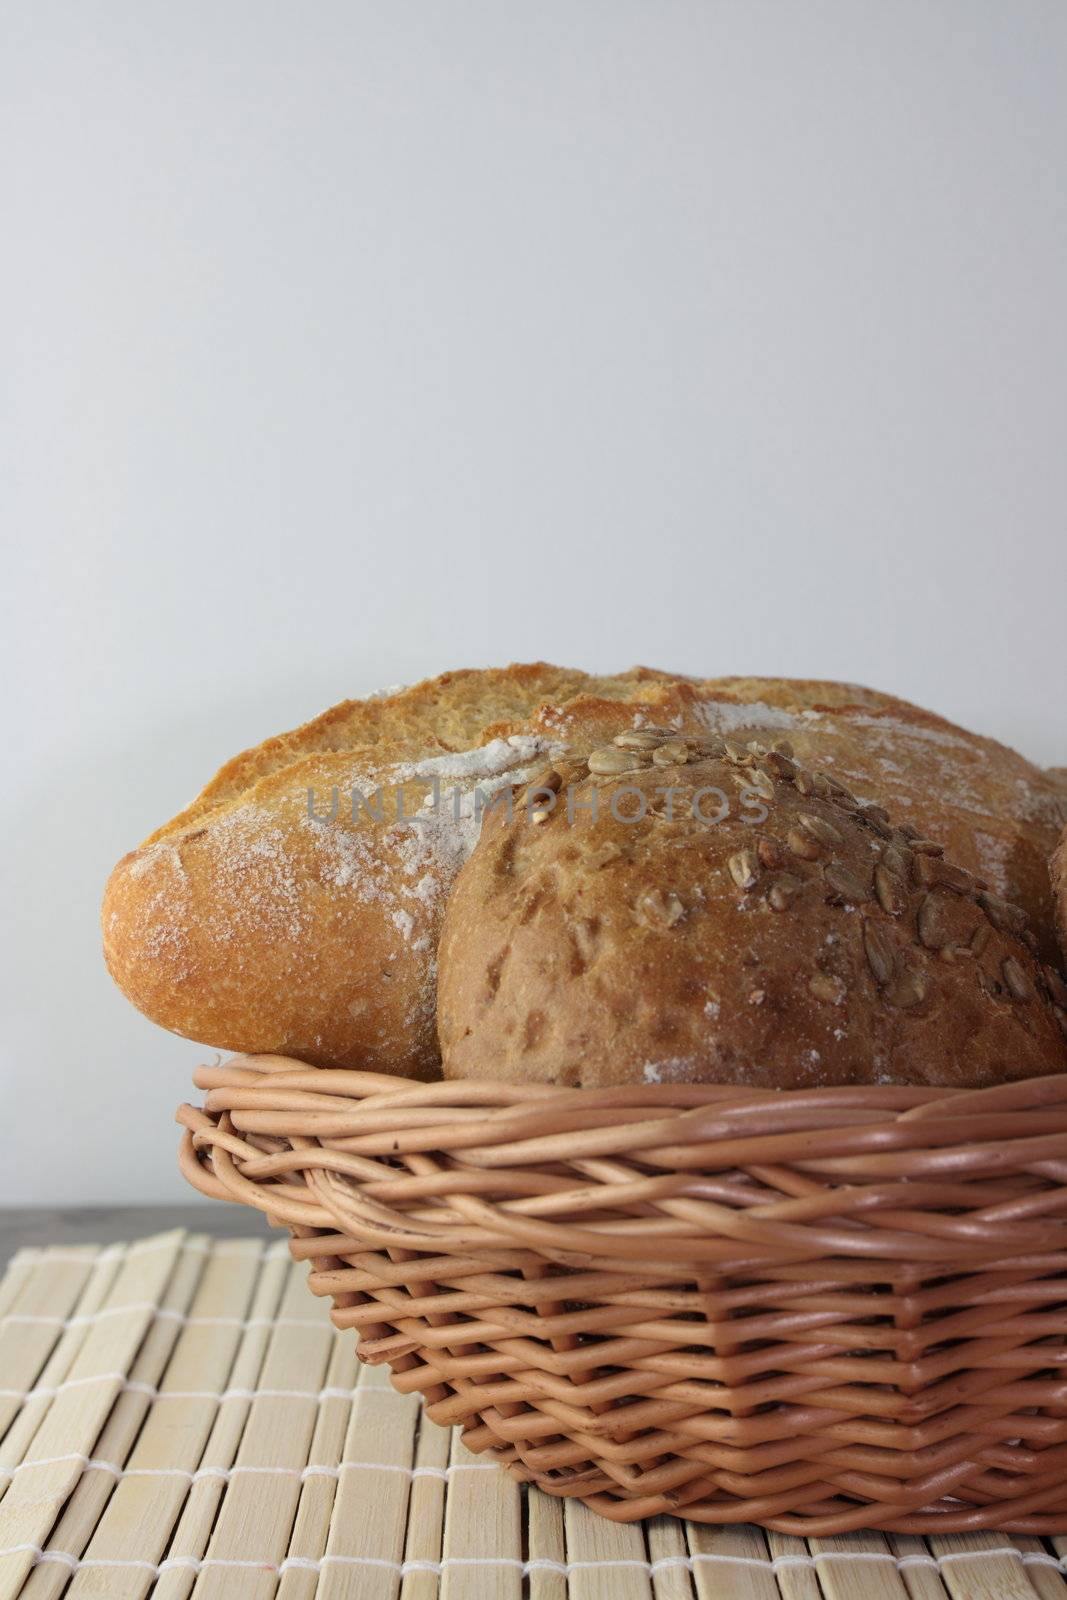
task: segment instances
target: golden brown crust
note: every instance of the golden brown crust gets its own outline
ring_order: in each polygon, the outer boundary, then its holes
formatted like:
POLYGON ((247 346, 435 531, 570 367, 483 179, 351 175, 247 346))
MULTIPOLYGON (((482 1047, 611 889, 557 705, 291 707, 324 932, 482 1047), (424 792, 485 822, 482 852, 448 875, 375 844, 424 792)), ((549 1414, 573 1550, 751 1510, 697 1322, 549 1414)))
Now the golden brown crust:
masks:
POLYGON ((831 710, 850 707, 871 711, 894 712, 910 717, 917 714, 937 721, 941 719, 898 697, 859 684, 824 680, 728 676, 701 680, 701 687, 705 693, 724 697, 739 703, 760 703, 787 710, 815 707, 831 710))
MULTIPOLYGON (((769 679, 688 679, 641 667, 609 678, 538 663, 501 669, 452 672, 384 697, 345 703, 227 763, 194 802, 115 867, 104 901, 105 950, 113 976, 135 1004, 164 1026, 220 1048, 288 1052, 326 1063, 421 1074, 435 1071, 434 958, 444 897, 475 832, 468 817, 457 840, 444 828, 428 839, 422 908, 408 907, 410 833, 344 815, 355 782, 409 785, 405 770, 453 753, 460 787, 479 772, 461 754, 512 738, 520 743, 503 762, 521 772, 533 752, 563 743, 580 754, 636 723, 661 722, 689 730, 785 731, 802 756, 819 749, 829 767, 864 794, 878 795, 1030 912, 1038 938, 1051 949, 1053 924, 1047 862, 1067 815, 1067 790, 1013 753, 894 698, 852 685, 769 679), (335 785, 345 798, 337 821, 310 833, 304 813, 309 785, 325 807, 335 785)), ((405 791, 408 812, 427 790, 418 783, 405 791)))
POLYGON ((115 979, 138 1008, 171 1030, 222 1048, 270 1052, 282 1048, 312 1062, 327 1064, 347 1055, 354 1035, 360 1039, 366 1064, 423 1077, 435 1062, 432 991, 427 1002, 424 951, 437 937, 435 903, 413 892, 417 878, 400 869, 384 885, 371 866, 383 848, 399 855, 399 840, 378 839, 370 817, 361 814, 344 828, 310 820, 305 795, 314 789, 319 815, 329 808, 332 784, 367 793, 402 770, 387 746, 380 761, 315 755, 281 773, 269 774, 202 823, 170 834, 122 858, 108 880, 102 916, 105 958, 115 979))
POLYGON ((147 844, 189 825, 220 804, 236 797, 261 779, 311 754, 369 749, 384 741, 413 755, 432 748, 466 750, 479 743, 478 732, 491 718, 485 711, 490 707, 512 720, 526 716, 541 699, 569 696, 587 675, 541 662, 498 669, 466 669, 442 674, 436 678, 356 700, 343 700, 299 727, 270 738, 228 760, 193 803, 143 841, 147 844))
POLYGON ((1051 876, 1055 905, 1056 924, 1064 968, 1067 972, 1067 830, 1066 828, 1057 849, 1052 858, 1051 865, 1051 876))
POLYGON ((428 815, 422 809, 436 778, 448 791, 520 780, 542 756, 539 740, 492 744, 476 761, 435 751, 413 761, 404 746, 382 744, 367 751, 315 753, 268 775, 192 824, 124 856, 108 879, 102 915, 105 957, 113 977, 139 1009, 173 1031, 225 1049, 293 1054, 316 1064, 349 1065, 419 1077, 433 1075, 437 1060, 434 1014, 435 960, 443 902, 460 864, 473 846, 477 823, 469 806, 458 819, 449 806, 428 815))
POLYGON ((383 741, 413 757, 431 750, 465 751, 487 742, 483 732, 490 724, 505 726, 507 732, 521 731, 525 719, 542 703, 564 702, 590 686, 616 697, 639 693, 643 685, 676 679, 655 669, 636 667, 610 678, 596 678, 577 670, 539 662, 486 669, 462 669, 361 699, 342 701, 297 728, 270 738, 229 760, 188 807, 143 841, 147 844, 189 825, 220 804, 234 798, 259 780, 311 754, 371 749, 383 741))
POLYGON ((460 873, 447 908, 440 950, 438 1018, 445 1074, 598 1086, 637 1081, 717 1081, 783 1088, 848 1083, 979 1085, 1067 1069, 1067 990, 1041 965, 1021 932, 1025 918, 909 829, 893 829, 878 807, 863 808, 833 781, 776 751, 754 755, 731 740, 659 742, 650 734, 644 752, 610 746, 586 764, 560 767, 557 800, 487 816, 478 847, 460 873), (629 762, 641 767, 615 776, 609 769, 629 762))

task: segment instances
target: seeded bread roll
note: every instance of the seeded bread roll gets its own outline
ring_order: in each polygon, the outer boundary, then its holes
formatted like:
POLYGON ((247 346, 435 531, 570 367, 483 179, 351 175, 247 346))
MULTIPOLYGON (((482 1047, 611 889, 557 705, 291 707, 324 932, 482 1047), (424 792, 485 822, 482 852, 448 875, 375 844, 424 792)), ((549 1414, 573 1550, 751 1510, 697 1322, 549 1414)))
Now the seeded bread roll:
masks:
POLYGON ((794 761, 788 745, 769 750, 709 737, 697 742, 646 728, 592 753, 587 764, 560 763, 513 812, 491 812, 448 903, 439 956, 438 1020, 445 1077, 504 1078, 592 1086, 648 1081, 715 1081, 774 1088, 877 1083, 978 1086, 1067 1069, 1067 986, 1036 958, 1024 915, 906 825, 895 828, 878 806, 861 806, 841 783, 794 761))
POLYGON ((626 730, 657 722, 691 733, 714 731, 740 739, 788 734, 803 761, 819 759, 863 798, 885 793, 894 810, 1030 912, 1035 933, 1048 952, 1055 946, 1047 862, 1067 817, 1067 790, 1014 753, 888 695, 854 685, 767 679, 695 680, 640 667, 610 678, 539 663, 493 670, 453 672, 402 691, 343 704, 228 761, 195 802, 118 863, 107 886, 103 915, 105 956, 115 979, 135 1004, 161 1025, 217 1048, 295 1054, 313 1062, 424 1076, 439 1070, 434 1021, 436 950, 443 908, 454 877, 475 843, 479 823, 474 792, 518 781, 566 749, 579 756, 626 730), (350 808, 354 790, 370 794, 380 782, 388 799, 384 818, 350 808), (437 813, 420 810, 436 780, 445 794, 437 813), (307 816, 307 790, 316 792, 316 817, 307 816), (458 815, 451 806, 452 787, 461 791, 458 815), (398 792, 403 796, 404 819, 395 817, 398 792))

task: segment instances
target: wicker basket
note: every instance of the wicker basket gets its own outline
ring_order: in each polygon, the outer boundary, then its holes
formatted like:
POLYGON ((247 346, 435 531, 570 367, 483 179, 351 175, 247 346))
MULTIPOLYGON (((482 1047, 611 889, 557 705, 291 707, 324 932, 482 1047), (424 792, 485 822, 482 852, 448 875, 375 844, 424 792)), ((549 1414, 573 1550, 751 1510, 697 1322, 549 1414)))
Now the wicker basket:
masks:
POLYGON ((686 1084, 578 1091, 474 1082, 415 1083, 359 1072, 316 1069, 282 1057, 240 1057, 196 1073, 205 1108, 183 1107, 182 1170, 204 1194, 250 1203, 293 1230, 293 1254, 312 1261, 311 1289, 333 1297, 335 1324, 358 1330, 363 1360, 388 1363, 399 1391, 420 1390, 435 1422, 460 1425, 469 1448, 490 1451, 516 1476, 624 1522, 667 1511, 706 1523, 751 1521, 792 1534, 824 1536, 862 1527, 922 1534, 985 1529, 1038 1534, 1067 1529, 1067 1076, 964 1092, 885 1087, 778 1093, 686 1084))

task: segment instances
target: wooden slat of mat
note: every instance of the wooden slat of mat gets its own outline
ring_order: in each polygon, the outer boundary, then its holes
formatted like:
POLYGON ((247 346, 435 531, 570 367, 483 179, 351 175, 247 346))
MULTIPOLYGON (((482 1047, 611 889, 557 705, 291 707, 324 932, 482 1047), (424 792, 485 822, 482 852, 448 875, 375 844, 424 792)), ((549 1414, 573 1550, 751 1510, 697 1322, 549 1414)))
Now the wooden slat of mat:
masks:
POLYGON ((780 1594, 762 1530, 747 1524, 724 1527, 690 1523, 687 1527, 689 1547, 693 1560, 693 1575, 698 1600, 779 1600, 780 1594))
POLYGON ((305 1266, 294 1264, 288 1273, 278 1321, 272 1330, 259 1381, 201 1569, 192 1590, 196 1600, 271 1600, 276 1590, 278 1567, 286 1553, 299 1497, 302 1470, 306 1465, 334 1335, 325 1307, 307 1293, 305 1266))
MULTIPOLYGON (((26 1343, 37 1350, 46 1349, 48 1353, 45 1363, 33 1380, 33 1393, 27 1397, 22 1386, 12 1385, 17 1413, 8 1418, 0 1448, 0 1498, 4 1495, 11 1480, 11 1470, 20 1463, 52 1402, 55 1387, 65 1381, 88 1333, 90 1317, 99 1311, 117 1276, 121 1255, 118 1250, 99 1251, 91 1247, 85 1252, 89 1263, 88 1275, 82 1278, 82 1261, 71 1261, 67 1252, 61 1252, 62 1262, 53 1261, 49 1253, 31 1267, 33 1279, 59 1274, 54 1281, 60 1285, 62 1273, 73 1271, 83 1285, 71 1308, 71 1321, 61 1328, 42 1328, 39 1339, 35 1339, 33 1332, 26 1332, 26 1343)), ((21 1294, 14 1307, 15 1315, 25 1300, 21 1294)), ((24 1294, 35 1293, 31 1285, 24 1285, 24 1294)))
POLYGON ((925 1540, 917 1536, 888 1534, 886 1538, 887 1547, 897 1559, 899 1573, 910 1600, 950 1600, 936 1564, 936 1559, 925 1540))
POLYGON ((696 1593, 690 1569, 690 1559, 685 1524, 676 1518, 661 1516, 648 1520, 645 1524, 645 1534, 652 1571, 652 1587, 655 1600, 695 1600, 696 1593))
POLYGON ((417 1418, 417 1435, 415 1453, 415 1475, 412 1480, 408 1507, 403 1576, 400 1589, 401 1600, 435 1600, 439 1592, 439 1568, 442 1552, 447 1481, 445 1475, 449 1463, 452 1438, 451 1430, 435 1425, 421 1413, 417 1418))
POLYGON ((362 1368, 353 1402, 344 1452, 344 1458, 316 1600, 391 1600, 399 1591, 410 1488, 418 1403, 415 1396, 399 1396, 389 1386, 387 1368, 362 1368))
POLYGON ((566 1499, 564 1509, 570 1600, 653 1600, 647 1551, 642 1525, 617 1523, 600 1516, 576 1500, 566 1499))
POLYGON ((522 1588, 521 1486, 497 1467, 468 1451, 454 1433, 446 1504, 440 1600, 519 1600, 522 1588))
POLYGON ((84 1462, 77 1458, 90 1454, 109 1414, 175 1266, 183 1235, 179 1232, 144 1243, 125 1253, 102 1310, 109 1313, 90 1323, 64 1386, 53 1398, 0 1504, 0 1550, 12 1552, 0 1557, 0 1600, 16 1596, 35 1559, 35 1550, 45 1544, 59 1510, 80 1476, 84 1462))
POLYGON ((880 1533, 856 1533, 829 1538, 811 1539, 809 1543, 826 1600, 854 1600, 858 1585, 862 1580, 864 1600, 909 1600, 907 1585, 885 1536, 880 1533))
MULTIPOLYGON (((7 1313, 21 1294, 32 1269, 38 1265, 42 1254, 41 1249, 25 1246, 15 1252, 9 1261, 0 1282, 0 1318, 7 1313)), ((96 1247, 90 1247, 90 1254, 96 1254, 96 1247)))
POLYGON ((222 1475, 232 1467, 251 1408, 251 1399, 244 1396, 257 1385, 270 1339, 270 1320, 277 1314, 279 1302, 291 1270, 288 1248, 282 1240, 268 1244, 262 1257, 249 1316, 250 1325, 243 1335, 227 1383, 228 1393, 219 1405, 198 1468, 205 1473, 192 1484, 167 1551, 167 1564, 153 1591, 153 1600, 184 1600, 191 1591, 210 1537, 227 1479, 222 1475))
POLYGON ((314 1600, 319 1582, 319 1564, 326 1549, 335 1506, 359 1365, 354 1337, 347 1331, 335 1332, 324 1388, 329 1392, 321 1400, 309 1454, 308 1467, 322 1470, 309 1472, 301 1486, 298 1509, 278 1591, 278 1600, 314 1600))
POLYGON ((1067 1583, 1056 1557, 1038 1537, 1016 1536, 1006 1542, 1020 1551, 1031 1583, 1040 1600, 1067 1600, 1067 1583))
MULTIPOLYGON (((953 1600, 1035 1600, 1036 1588, 1015 1542, 1001 1535, 980 1533, 966 1536, 946 1534, 928 1539, 931 1551, 940 1560, 944 1583, 953 1600)), ((1046 1577, 1056 1577, 1046 1569, 1046 1577)))
POLYGON ((532 1488, 527 1491, 525 1503, 527 1538, 527 1556, 530 1563, 529 1584, 529 1600, 568 1600, 566 1569, 566 1547, 563 1506, 561 1499, 532 1488))
MULTIPOLYGON (((106 1508, 111 1509, 126 1482, 143 1483, 118 1477, 115 1470, 126 1471, 134 1442, 143 1427, 154 1393, 180 1334, 182 1317, 187 1314, 204 1268, 209 1241, 202 1235, 192 1235, 185 1240, 159 1309, 163 1313, 153 1321, 130 1370, 130 1387, 121 1391, 93 1450, 93 1460, 84 1471, 47 1541, 49 1559, 40 1563, 27 1577, 20 1600, 53 1600, 63 1592, 106 1508), (67 1564, 57 1558, 66 1555, 67 1564)), ((96 1593, 115 1594, 114 1571, 97 1575, 96 1593)), ((82 1574, 76 1574, 72 1592, 76 1592, 82 1574)))
MULTIPOLYGON (((121 1395, 112 1419, 126 1413, 138 1422, 128 1440, 104 1450, 110 1421, 96 1453, 124 1465, 127 1474, 115 1483, 98 1519, 89 1525, 84 1561, 67 1590, 69 1600, 104 1594, 111 1600, 136 1600, 147 1593, 177 1517, 190 1490, 189 1475, 195 1470, 217 1409, 217 1401, 207 1397, 225 1387, 262 1254, 254 1242, 215 1248, 194 1236, 188 1240, 181 1260, 197 1263, 194 1291, 184 1324, 166 1315, 153 1325, 130 1377, 149 1386, 149 1395, 135 1391, 121 1395), (154 1347, 169 1332, 171 1345, 162 1374, 155 1368, 154 1347)), ((41 1587, 40 1594, 28 1588, 25 1600, 44 1600, 58 1591, 41 1587)), ((97 1476, 88 1473, 75 1492, 75 1500, 97 1476)), ((168 1300, 181 1276, 180 1266, 168 1294, 168 1300)), ((55 1549, 59 1540, 54 1534, 49 1544, 55 1549)))
POLYGON ((92 1271, 98 1251, 87 1248, 74 1257, 64 1253, 62 1261, 54 1261, 38 1252, 25 1251, 12 1263, 3 1281, 3 1308, 0 1321, 0 1431, 1 1438, 24 1403, 26 1393, 35 1382, 64 1331, 63 1323, 74 1311, 92 1271))
POLYGON ((774 1570, 782 1600, 825 1600, 813 1565, 813 1559, 805 1540, 794 1536, 767 1530, 765 1535, 769 1556, 777 1564, 774 1570))

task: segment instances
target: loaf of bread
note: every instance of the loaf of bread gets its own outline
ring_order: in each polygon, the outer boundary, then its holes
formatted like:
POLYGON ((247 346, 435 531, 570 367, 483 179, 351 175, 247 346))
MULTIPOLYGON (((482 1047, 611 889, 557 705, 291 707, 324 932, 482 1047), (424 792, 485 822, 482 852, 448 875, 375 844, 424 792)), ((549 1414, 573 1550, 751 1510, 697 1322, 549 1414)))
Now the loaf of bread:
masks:
POLYGON ((245 752, 224 766, 195 802, 119 862, 108 880, 102 914, 104 950, 109 970, 129 998, 154 1022, 217 1048, 294 1055, 316 1064, 354 1066, 421 1078, 438 1072, 435 1014, 436 952, 444 897, 477 836, 477 796, 523 780, 557 745, 545 731, 524 731, 531 711, 547 701, 568 702, 579 689, 637 700, 663 676, 645 668, 605 680, 540 664, 480 672, 457 672, 387 696, 341 704, 305 726, 245 752), (482 733, 493 722, 501 733, 482 733))
POLYGON ((161 1025, 217 1048, 294 1054, 312 1062, 426 1076, 440 1070, 435 1027, 436 953, 446 896, 477 838, 483 797, 524 781, 547 762, 584 755, 615 736, 652 723, 691 734, 716 733, 740 740, 787 736, 802 762, 821 764, 862 798, 885 797, 886 806, 1026 910, 1041 951, 1048 958, 1054 939, 1048 860, 1067 817, 1064 786, 1013 752, 887 695, 845 684, 755 679, 696 680, 645 668, 606 678, 537 663, 497 670, 453 672, 410 689, 339 705, 308 724, 245 752, 224 766, 195 802, 118 863, 108 883, 103 908, 104 949, 111 972, 131 1000, 161 1025))
POLYGON ((623 734, 581 763, 560 762, 507 812, 502 807, 486 815, 478 845, 458 877, 446 911, 440 950, 438 1020, 445 1075, 598 1087, 632 1082, 701 1081, 784 1088, 867 1083, 978 1086, 1067 1069, 1067 985, 1035 955, 1024 915, 908 825, 896 828, 879 806, 861 806, 844 784, 795 760, 793 748, 645 730, 623 734))

